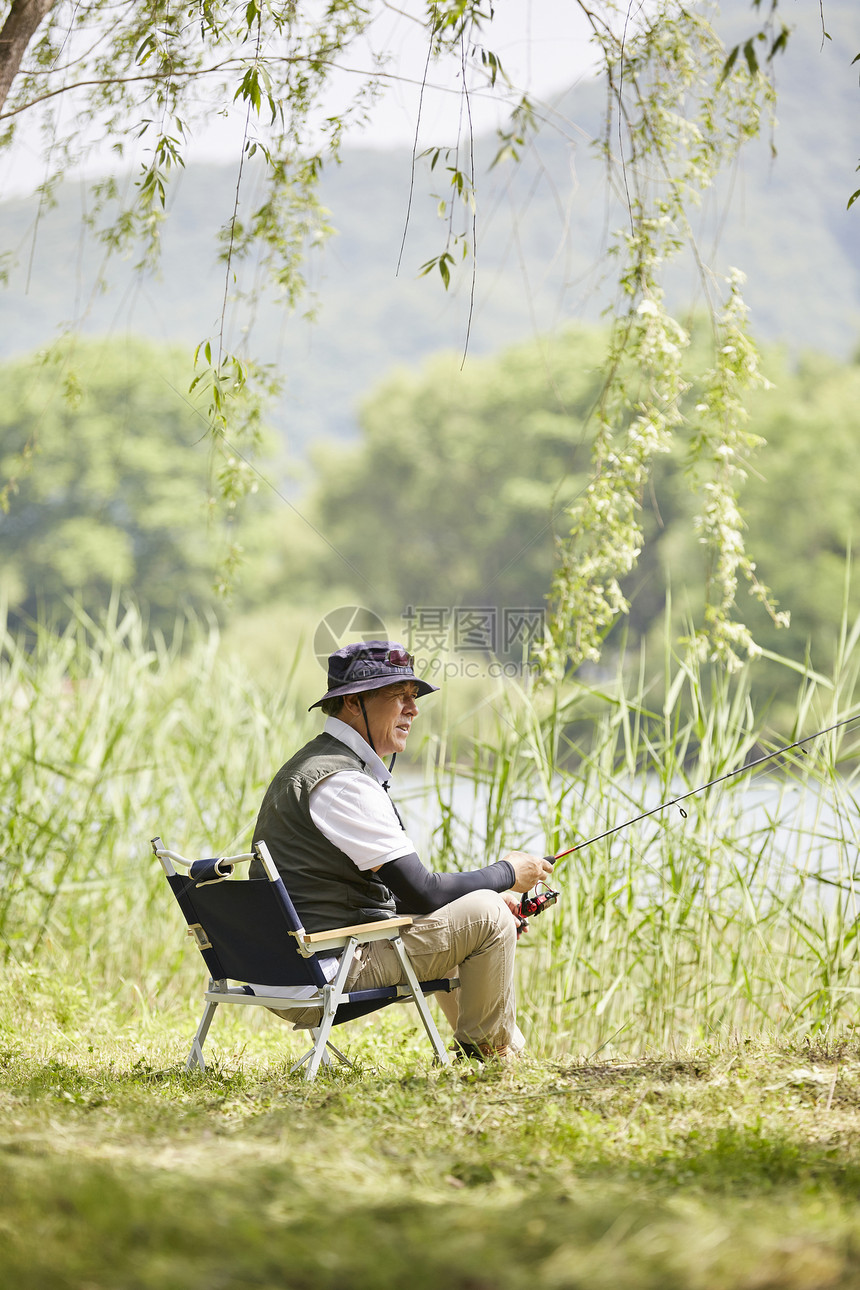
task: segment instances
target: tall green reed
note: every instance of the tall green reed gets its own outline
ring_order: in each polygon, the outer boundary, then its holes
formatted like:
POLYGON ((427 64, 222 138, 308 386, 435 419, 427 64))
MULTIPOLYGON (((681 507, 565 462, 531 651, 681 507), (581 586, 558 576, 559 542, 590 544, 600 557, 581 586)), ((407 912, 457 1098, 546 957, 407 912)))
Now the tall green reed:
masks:
POLYGON ((302 739, 306 729, 288 694, 270 695, 260 690, 239 666, 219 656, 217 630, 191 621, 180 622, 171 641, 151 636, 137 608, 116 602, 99 623, 78 609, 68 628, 58 633, 39 625, 25 641, 3 630, 0 645, 0 954, 25 963, 59 954, 98 980, 170 977, 183 944, 168 910, 160 868, 147 853, 149 838, 160 831, 171 846, 201 854, 246 848, 263 788, 282 755, 302 739))
MULTIPOLYGON (((168 641, 151 637, 136 609, 116 603, 101 622, 78 615, 62 633, 39 627, 26 642, 3 633, 0 655, 0 954, 22 963, 58 964, 99 989, 121 981, 145 998, 177 999, 201 965, 184 948, 182 928, 148 848, 158 831, 176 848, 192 855, 246 848, 264 787, 283 758, 315 730, 289 686, 273 695, 219 651, 216 630, 188 622, 168 641)), ((533 922, 519 953, 522 1022, 536 1050, 551 1053, 638 1050, 743 1034, 780 1033, 790 1037, 852 1021, 858 992, 856 857, 859 735, 853 728, 824 737, 751 777, 740 776, 673 809, 573 853, 555 870, 563 901, 533 922)), ((730 676, 674 661, 665 664, 658 688, 643 660, 600 685, 573 684, 544 691, 508 685, 472 721, 455 712, 427 742, 426 800, 437 823, 427 860, 436 867, 464 867, 521 847, 553 854, 729 770, 781 742, 752 712, 748 673, 730 676)), ((802 676, 788 734, 803 736, 850 713, 860 661, 860 625, 845 622, 833 678, 802 676)))
MULTIPOLYGON (((859 987, 855 881, 859 726, 812 742, 805 753, 786 754, 753 776, 741 776, 580 850, 558 863, 553 884, 562 890, 562 903, 536 920, 521 944, 521 1009, 534 1045, 546 1051, 617 1051, 762 1032, 796 1035, 852 1021, 859 987)), ((458 866, 520 847, 555 854, 729 771, 783 742, 757 722, 749 696, 749 671, 732 676, 675 660, 667 667, 659 697, 644 666, 621 669, 611 685, 571 685, 548 694, 525 688, 496 696, 496 721, 488 731, 446 749, 451 763, 435 777, 445 827, 436 836, 437 863, 458 866), (456 824, 452 801, 463 798, 463 780, 472 784, 471 813, 456 824)), ((791 731, 794 739, 851 714, 859 656, 860 625, 844 626, 834 679, 808 675, 801 680, 791 731)))

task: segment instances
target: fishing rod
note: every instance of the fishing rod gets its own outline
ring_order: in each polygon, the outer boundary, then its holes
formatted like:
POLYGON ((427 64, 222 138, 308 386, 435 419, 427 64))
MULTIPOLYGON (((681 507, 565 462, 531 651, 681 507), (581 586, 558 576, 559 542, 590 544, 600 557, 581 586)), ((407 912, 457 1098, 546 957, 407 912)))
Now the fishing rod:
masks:
MULTIPOLYGON (((549 855, 543 858, 553 866, 560 860, 577 851, 604 839, 649 817, 678 804, 731 778, 747 773, 756 767, 837 729, 859 720, 860 714, 840 720, 814 733, 781 747, 746 764, 656 806, 554 855, 549 855)), ((531 896, 526 892, 522 898, 518 928, 518 935, 527 930, 526 918, 535 916, 559 899, 560 894, 543 884, 544 890, 531 896)), ((686 819, 686 812, 682 810, 682 814, 686 819)))

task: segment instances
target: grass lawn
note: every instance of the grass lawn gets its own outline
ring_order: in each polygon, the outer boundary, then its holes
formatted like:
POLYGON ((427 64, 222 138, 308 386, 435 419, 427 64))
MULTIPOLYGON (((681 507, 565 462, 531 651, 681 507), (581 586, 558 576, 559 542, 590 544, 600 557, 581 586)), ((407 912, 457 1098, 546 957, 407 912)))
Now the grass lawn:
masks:
POLYGON ((120 1015, 117 1004, 95 1009, 84 986, 49 987, 41 977, 18 975, 0 1011, 0 1187, 0 1284, 19 1290, 268 1287, 500 1290, 539 1287, 781 1288, 860 1286, 860 1046, 853 1040, 788 1048, 741 1041, 705 1050, 603 1060, 580 1054, 525 1060, 512 1069, 466 1063, 451 1071, 432 1069, 405 1009, 353 1027, 340 1037, 359 1067, 307 1085, 287 1073, 300 1040, 274 1018, 216 1017, 209 1043, 213 1066, 204 1077, 185 1075, 182 1063, 196 1019, 188 1013, 120 1015))

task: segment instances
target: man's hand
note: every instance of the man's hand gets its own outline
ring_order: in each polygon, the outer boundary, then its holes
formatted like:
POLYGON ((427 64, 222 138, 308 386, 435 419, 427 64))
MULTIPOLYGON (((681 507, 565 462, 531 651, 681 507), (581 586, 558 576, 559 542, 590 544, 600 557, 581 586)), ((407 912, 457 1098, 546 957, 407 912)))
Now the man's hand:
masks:
POLYGON ((522 930, 527 929, 527 923, 520 913, 521 898, 520 895, 512 891, 501 892, 501 897, 510 911, 517 927, 517 939, 519 939, 522 930))
POLYGON ((513 885, 513 891, 521 893, 527 892, 540 881, 545 881, 553 874, 553 866, 543 858, 520 852, 508 853, 504 858, 511 864, 515 871, 516 879, 513 885))

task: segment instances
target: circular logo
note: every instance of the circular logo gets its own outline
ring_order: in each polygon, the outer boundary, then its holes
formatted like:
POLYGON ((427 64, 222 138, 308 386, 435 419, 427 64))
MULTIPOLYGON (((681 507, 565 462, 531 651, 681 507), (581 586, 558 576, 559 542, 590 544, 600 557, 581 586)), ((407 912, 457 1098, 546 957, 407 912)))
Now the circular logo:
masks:
POLYGON ((315 630, 313 644, 315 655, 323 670, 327 672, 328 658, 330 654, 345 645, 365 640, 388 640, 388 631, 380 617, 372 611, 360 606, 342 606, 326 614, 315 630))

